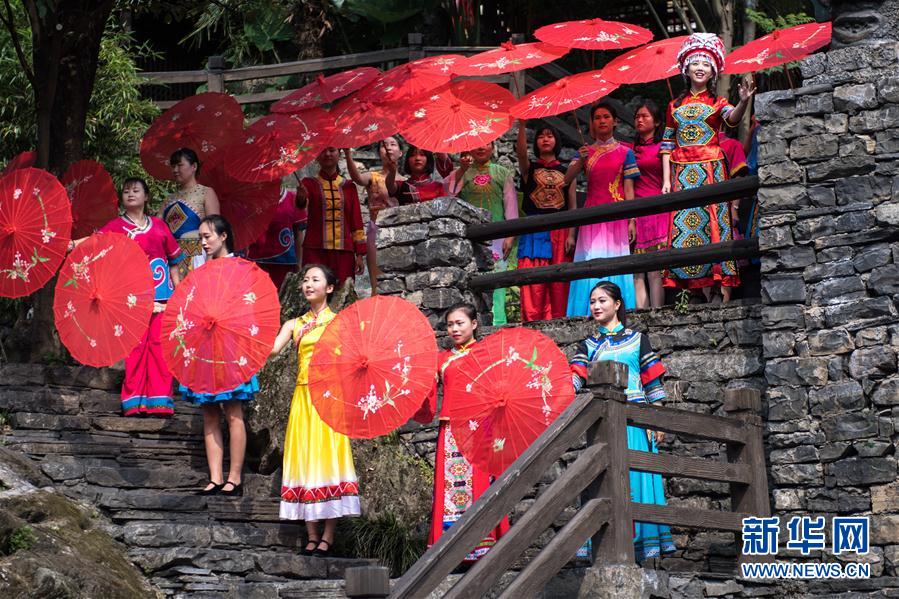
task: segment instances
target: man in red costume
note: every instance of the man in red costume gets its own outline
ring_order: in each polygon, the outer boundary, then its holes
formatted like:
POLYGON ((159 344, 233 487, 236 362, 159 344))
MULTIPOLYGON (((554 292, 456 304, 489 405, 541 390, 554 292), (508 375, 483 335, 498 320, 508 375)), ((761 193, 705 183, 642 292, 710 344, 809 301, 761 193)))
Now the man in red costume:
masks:
POLYGON ((333 270, 341 283, 364 271, 364 259, 367 249, 357 189, 352 181, 344 179, 338 171, 339 150, 329 146, 323 150, 317 158, 320 169, 318 176, 303 178, 297 192, 297 208, 307 208, 307 228, 303 244, 302 260, 304 265, 314 263, 326 265, 333 270))

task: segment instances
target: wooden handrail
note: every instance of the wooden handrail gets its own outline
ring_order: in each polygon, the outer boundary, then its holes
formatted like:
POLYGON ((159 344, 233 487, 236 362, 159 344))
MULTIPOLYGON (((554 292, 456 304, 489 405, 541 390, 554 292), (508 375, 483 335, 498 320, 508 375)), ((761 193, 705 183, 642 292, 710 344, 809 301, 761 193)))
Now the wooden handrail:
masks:
POLYGON ((639 402, 628 402, 626 412, 628 424, 653 430, 659 430, 667 433, 686 434, 703 439, 718 440, 740 444, 745 444, 749 433, 743 424, 732 418, 714 415, 690 412, 639 402))
POLYGON ((686 190, 637 199, 554 213, 469 226, 466 235, 469 240, 478 242, 525 234, 646 216, 729 201, 755 194, 759 186, 758 176, 748 176, 686 190))
POLYGON ((633 470, 656 473, 664 475, 685 477, 711 481, 748 484, 752 481, 750 468, 745 464, 733 464, 707 459, 686 458, 642 451, 628 450, 629 467, 633 470))
POLYGON ((631 507, 631 514, 634 521, 650 522, 692 528, 707 528, 739 532, 742 528, 741 524, 742 518, 757 515, 715 510, 676 507, 667 505, 644 504, 634 503, 631 507))
POLYGON ((479 291, 506 287, 591 278, 600 278, 613 275, 658 271, 674 267, 715 263, 730 260, 754 258, 760 255, 757 238, 711 244, 697 247, 662 250, 649 253, 629 255, 612 258, 599 258, 580 262, 564 263, 546 266, 489 273, 471 277, 469 284, 472 289, 479 291))

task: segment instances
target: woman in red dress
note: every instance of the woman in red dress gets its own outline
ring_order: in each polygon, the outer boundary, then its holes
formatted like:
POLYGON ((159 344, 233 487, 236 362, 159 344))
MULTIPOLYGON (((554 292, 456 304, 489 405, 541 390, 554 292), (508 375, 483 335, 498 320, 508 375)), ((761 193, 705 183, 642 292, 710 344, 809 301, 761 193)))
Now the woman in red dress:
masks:
MULTIPOLYGON (((456 443, 449 420, 445 416, 439 415, 439 431, 435 463, 434 496, 428 546, 433 545, 449 527, 453 525, 487 488, 491 482, 489 475, 472 464, 463 456, 456 443)), ((474 334, 478 325, 474 306, 464 303, 452 305, 446 312, 445 319, 448 333, 455 345, 452 349, 442 353, 438 361, 440 377, 444 384, 466 367, 465 359, 475 341, 474 334)), ((508 518, 504 518, 499 524, 467 554, 464 563, 472 563, 488 552, 509 527, 508 518)), ((425 404, 415 416, 415 420, 424 423, 430 423, 436 410, 436 380, 435 387, 425 404)), ((444 396, 444 406, 448 399, 444 396)))

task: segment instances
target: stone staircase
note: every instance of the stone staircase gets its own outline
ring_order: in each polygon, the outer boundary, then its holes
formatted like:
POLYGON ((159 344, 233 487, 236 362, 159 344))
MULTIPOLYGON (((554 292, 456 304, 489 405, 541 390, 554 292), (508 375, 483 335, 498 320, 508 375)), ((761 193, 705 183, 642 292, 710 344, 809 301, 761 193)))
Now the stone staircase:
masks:
POLYGON ((167 597, 343 598, 343 578, 346 567, 371 564, 372 560, 303 557, 298 552, 304 526, 278 520, 279 477, 245 473, 243 498, 204 497, 193 494, 207 479, 200 410, 185 402, 177 401, 174 418, 121 418, 118 392, 122 374, 114 370, 30 364, 8 364, 0 367, 0 417, 5 423, 0 438, 5 447, 31 456, 62 493, 93 505, 110 520, 109 532, 126 546, 129 557, 167 597))

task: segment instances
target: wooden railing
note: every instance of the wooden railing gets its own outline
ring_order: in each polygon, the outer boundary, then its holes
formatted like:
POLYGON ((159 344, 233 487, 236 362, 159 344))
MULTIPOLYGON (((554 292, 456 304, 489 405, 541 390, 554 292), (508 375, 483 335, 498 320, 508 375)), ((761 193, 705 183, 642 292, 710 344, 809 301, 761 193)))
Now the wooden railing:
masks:
MULTIPOLYGON (((724 408, 729 417, 714 416, 626 401, 623 391, 627 384, 627 366, 612 362, 599 362, 592 367, 586 388, 553 424, 506 470, 444 535, 395 584, 390 596, 405 599, 425 597, 439 586, 471 550, 535 486, 552 464, 586 437, 586 446, 558 479, 545 489, 496 545, 442 596, 447 599, 464 599, 484 596, 513 564, 570 504, 580 497, 579 511, 515 578, 499 597, 508 599, 534 596, 563 568, 587 539, 592 538, 594 564, 634 564, 633 523, 639 521, 694 528, 717 529, 735 532, 739 548, 742 517, 767 516, 770 512, 762 438, 759 392, 747 389, 725 391, 724 408), (730 483, 731 511, 724 511, 633 503, 630 499, 629 474, 630 469, 667 475, 730 483), (727 448, 727 461, 678 457, 631 450, 627 447, 627 425, 723 442, 727 448)), ((379 574, 369 569, 362 573, 348 573, 347 596, 386 596, 372 592, 373 588, 386 589, 386 569, 379 574)))
MULTIPOLYGON (((626 219, 727 202, 754 195, 760 186, 758 176, 750 176, 672 193, 549 214, 469 226, 467 230, 467 239, 478 242, 524 234, 626 219)), ((757 257, 760 253, 757 238, 710 244, 691 248, 664 250, 640 254, 485 274, 472 277, 470 287, 480 291, 496 288, 624 274, 659 271, 670 268, 757 257)))

